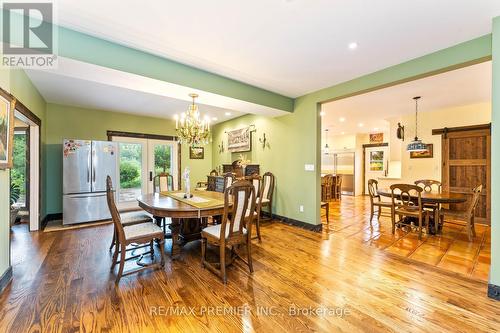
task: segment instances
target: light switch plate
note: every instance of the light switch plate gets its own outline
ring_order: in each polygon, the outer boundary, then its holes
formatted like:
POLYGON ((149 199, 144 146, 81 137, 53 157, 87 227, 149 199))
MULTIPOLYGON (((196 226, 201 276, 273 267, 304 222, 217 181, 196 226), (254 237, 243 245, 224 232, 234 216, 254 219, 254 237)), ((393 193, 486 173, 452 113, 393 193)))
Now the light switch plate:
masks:
POLYGON ((314 171, 314 164, 305 164, 305 171, 314 171))

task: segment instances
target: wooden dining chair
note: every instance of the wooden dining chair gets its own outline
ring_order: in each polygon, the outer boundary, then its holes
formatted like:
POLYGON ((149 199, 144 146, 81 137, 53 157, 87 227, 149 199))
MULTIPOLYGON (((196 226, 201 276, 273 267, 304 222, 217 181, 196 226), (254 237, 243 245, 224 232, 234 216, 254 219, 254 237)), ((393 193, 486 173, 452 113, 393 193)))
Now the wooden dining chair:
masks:
POLYGON ((372 226, 372 221, 375 211, 375 207, 377 207, 377 218, 380 219, 382 208, 387 208, 391 209, 391 219, 392 215, 393 202, 385 202, 381 200, 381 196, 378 193, 378 181, 374 179, 368 179, 368 190, 369 194, 371 211, 370 212, 370 226, 372 226))
POLYGON ((342 194, 342 176, 340 175, 336 175, 335 177, 336 183, 335 181, 334 198, 336 200, 341 200, 342 194))
MULTIPOLYGON (((174 180, 172 175, 168 173, 160 173, 153 178, 153 192, 158 193, 170 191, 174 191, 174 180)), ((158 226, 162 226, 165 234, 166 234, 167 223, 166 218, 162 217, 154 216, 154 218, 158 226)), ((170 237, 170 234, 167 236, 170 237)))
POLYGON ((418 219, 418 230, 419 234, 418 238, 421 239, 422 235, 422 227, 425 218, 425 225, 429 228, 429 216, 428 211, 424 210, 423 207, 421 197, 422 188, 416 185, 408 184, 394 184, 390 186, 392 202, 391 214, 392 224, 392 233, 395 234, 396 220, 396 214, 399 218, 398 224, 402 222, 403 217, 412 217, 418 219))
POLYGON ((462 211, 460 210, 440 209, 440 217, 441 223, 444 223, 445 219, 448 218, 455 220, 461 221, 466 223, 467 234, 470 242, 476 235, 474 224, 474 219, 475 211, 479 203, 479 200, 482 192, 483 186, 479 185, 472 190, 472 198, 469 202, 467 209, 462 211))
POLYGON ((266 172, 262 177, 262 188, 257 199, 257 200, 261 201, 262 208, 267 207, 268 209, 269 218, 267 219, 272 219, 272 207, 273 195, 275 183, 275 176, 270 172, 266 172))
POLYGON ((203 229, 201 234, 202 240, 201 246, 202 256, 202 267, 206 267, 219 276, 225 284, 227 282, 226 267, 232 263, 237 256, 239 258, 247 264, 251 273, 253 272, 251 252, 251 231, 253 222, 254 214, 246 214, 255 210, 255 190, 253 184, 247 181, 238 181, 224 190, 224 211, 221 224, 207 227, 203 229), (214 245, 219 247, 219 263, 212 263, 207 261, 206 253, 208 244, 214 245), (240 245, 246 245, 247 251, 247 261, 238 253, 240 245), (226 264, 226 251, 229 247, 231 251, 230 259, 226 264))
MULTIPOLYGON (((414 184, 422 188, 424 192, 428 193, 432 192, 441 193, 442 188, 442 184, 440 181, 428 179, 422 179, 414 182, 414 184)), ((439 203, 424 203, 423 208, 431 211, 436 220, 439 215, 438 213, 441 207, 439 203)), ((437 221, 434 221, 435 225, 437 226, 437 221)))
POLYGON ((172 175, 168 173, 160 173, 154 177, 153 182, 153 191, 154 193, 158 193, 168 191, 173 191, 174 189, 174 180, 172 175))
POLYGON ((224 182, 224 190, 230 187, 235 181, 235 176, 232 172, 228 172, 223 174, 224 182))
POLYGON ((118 241, 117 246, 121 247, 119 252, 117 248, 113 255, 113 262, 111 268, 112 270, 119 262, 119 270, 115 282, 118 283, 122 276, 129 275, 150 268, 158 268, 163 267, 165 262, 164 253, 164 234, 161 228, 152 222, 129 225, 124 226, 121 221, 121 217, 116 206, 111 177, 107 175, 106 182, 107 203, 111 214, 118 241), (153 252, 153 241, 158 240, 161 261, 147 265, 143 265, 139 268, 124 272, 124 267, 126 259, 127 246, 131 244, 148 244, 149 242, 152 257, 154 257, 153 252), (118 254, 120 254, 120 259, 118 262, 118 254))
POLYGON ((335 194, 334 188, 336 184, 335 183, 335 177, 331 174, 326 174, 322 179, 322 196, 321 201, 326 202, 330 201, 334 199, 334 192, 335 194))

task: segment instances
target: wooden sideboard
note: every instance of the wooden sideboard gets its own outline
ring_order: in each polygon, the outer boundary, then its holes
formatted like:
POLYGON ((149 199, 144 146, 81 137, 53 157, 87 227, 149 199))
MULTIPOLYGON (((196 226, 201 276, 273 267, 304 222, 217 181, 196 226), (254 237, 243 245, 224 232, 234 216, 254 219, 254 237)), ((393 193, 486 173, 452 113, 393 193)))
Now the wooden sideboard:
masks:
POLYGON ((238 177, 243 177, 250 176, 254 174, 260 174, 260 168, 258 164, 248 164, 244 170, 243 172, 243 168, 236 163, 238 161, 236 161, 231 164, 223 164, 223 173, 231 172, 235 174, 237 178, 238 177))

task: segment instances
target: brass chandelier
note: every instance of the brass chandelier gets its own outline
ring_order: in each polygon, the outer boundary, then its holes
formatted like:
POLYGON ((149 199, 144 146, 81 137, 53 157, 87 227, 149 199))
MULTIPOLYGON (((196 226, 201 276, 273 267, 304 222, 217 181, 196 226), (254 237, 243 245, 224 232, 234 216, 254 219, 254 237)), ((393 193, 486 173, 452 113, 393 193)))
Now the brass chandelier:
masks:
POLYGON ((198 107, 195 103, 195 99, 199 96, 193 93, 188 95, 192 98, 192 104, 189 105, 187 112, 183 112, 180 116, 176 115, 174 117, 176 124, 176 132, 180 143, 189 145, 191 146, 204 145, 209 143, 210 133, 210 119, 206 115, 202 120, 199 112, 198 107))

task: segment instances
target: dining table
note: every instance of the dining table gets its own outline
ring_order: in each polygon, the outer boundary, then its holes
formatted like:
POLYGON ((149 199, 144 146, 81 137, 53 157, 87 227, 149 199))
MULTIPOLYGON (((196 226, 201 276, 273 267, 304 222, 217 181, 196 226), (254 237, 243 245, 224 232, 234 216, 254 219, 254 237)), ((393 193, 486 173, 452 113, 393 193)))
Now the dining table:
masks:
MULTIPOLYGON (((431 192, 422 191, 420 194, 422 204, 438 204, 439 206, 443 204, 456 204, 463 203, 467 201, 466 195, 460 193, 456 193, 445 191, 429 191, 431 192)), ((434 212, 434 225, 430 228, 432 233, 437 233, 438 229, 439 215, 439 211, 436 209, 434 212)), ((392 192, 390 188, 379 188, 377 192, 380 196, 392 198, 392 192)), ((409 193, 412 201, 417 201, 418 197, 417 193, 409 193)))
MULTIPOLYGON (((190 197, 185 197, 183 192, 179 191, 165 192, 141 195, 137 199, 139 206, 147 212, 153 215, 158 225, 160 225, 163 218, 171 218, 170 226, 172 242, 171 253, 172 258, 180 253, 180 247, 189 241, 196 240, 201 238, 201 231, 209 216, 210 217, 223 215, 224 209, 224 193, 209 191, 197 191, 190 197)), ((231 207, 232 203, 230 201, 227 207, 231 207)))

